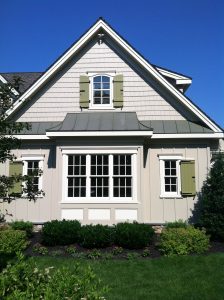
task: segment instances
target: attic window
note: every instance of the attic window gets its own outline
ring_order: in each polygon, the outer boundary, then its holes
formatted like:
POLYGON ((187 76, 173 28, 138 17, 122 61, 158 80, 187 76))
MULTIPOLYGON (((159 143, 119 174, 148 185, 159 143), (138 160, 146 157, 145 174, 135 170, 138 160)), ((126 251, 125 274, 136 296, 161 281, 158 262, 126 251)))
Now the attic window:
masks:
POLYGON ((96 108, 97 107, 111 107, 112 104, 111 97, 112 99, 111 95, 112 77, 104 75, 97 75, 92 78, 92 106, 96 108))

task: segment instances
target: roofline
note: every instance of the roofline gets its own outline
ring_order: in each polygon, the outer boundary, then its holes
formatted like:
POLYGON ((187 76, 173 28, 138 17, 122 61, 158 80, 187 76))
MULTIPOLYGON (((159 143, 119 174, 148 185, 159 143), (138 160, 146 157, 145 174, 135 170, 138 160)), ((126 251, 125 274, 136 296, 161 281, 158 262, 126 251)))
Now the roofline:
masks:
MULTIPOLYGON (((8 81, 4 78, 5 77, 1 75, 4 73, 1 73, 0 76, 0 82, 1 80, 3 84, 8 84, 8 81)), ((11 90, 15 96, 18 96, 19 94, 19 92, 14 88, 11 89, 11 90)))
POLYGON ((163 70, 179 76, 183 77, 187 79, 191 79, 192 81, 192 77, 186 75, 182 73, 174 71, 170 69, 163 67, 153 64, 152 65, 157 69, 161 69, 163 70))
POLYGON ((37 81, 33 83, 31 87, 21 95, 21 96, 6 113, 9 116, 15 112, 27 99, 29 97, 41 87, 44 83, 47 80, 73 55, 101 28, 107 33, 123 48, 143 67, 159 82, 168 90, 183 104, 190 110, 195 114, 210 128, 214 131, 222 131, 221 127, 220 127, 200 109, 191 101, 164 78, 156 68, 140 54, 124 39, 106 22, 101 18, 94 23, 94 24, 87 32, 82 35, 80 39, 76 42, 63 54, 59 58, 54 64, 50 66, 47 70, 37 81))
POLYGON ((153 130, 134 130, 127 131, 123 130, 121 131, 46 131, 46 136, 51 138, 52 137, 81 137, 98 136, 102 137, 113 136, 123 136, 121 137, 128 136, 152 136, 153 134, 153 130))

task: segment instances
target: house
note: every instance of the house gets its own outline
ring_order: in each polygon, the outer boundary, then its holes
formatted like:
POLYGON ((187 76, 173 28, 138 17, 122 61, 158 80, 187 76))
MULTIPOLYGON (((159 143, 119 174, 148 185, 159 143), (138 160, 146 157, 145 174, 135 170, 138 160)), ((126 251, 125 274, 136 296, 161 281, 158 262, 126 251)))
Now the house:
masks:
MULTIPOLYGON (((185 92, 192 82, 190 77, 151 64, 109 25, 101 18, 43 73, 19 73, 26 85, 22 93, 7 113, 10 120, 30 123, 32 127, 16 136, 22 140, 21 148, 15 151, 17 159, 14 163, 1 165, 1 174, 26 174, 39 167, 44 173, 34 181, 37 186, 45 191, 45 196, 40 197, 35 203, 22 198, 9 204, 2 204, 1 209, 6 209, 13 215, 13 219, 21 219, 39 223, 54 219, 77 219, 84 223, 94 223, 111 224, 127 220, 158 224, 179 219, 187 220, 191 215, 210 165, 211 152, 218 150, 220 141, 223 137, 223 130, 186 96, 185 92)), ((10 82, 13 74, 1 74, 0 81, 10 82)))

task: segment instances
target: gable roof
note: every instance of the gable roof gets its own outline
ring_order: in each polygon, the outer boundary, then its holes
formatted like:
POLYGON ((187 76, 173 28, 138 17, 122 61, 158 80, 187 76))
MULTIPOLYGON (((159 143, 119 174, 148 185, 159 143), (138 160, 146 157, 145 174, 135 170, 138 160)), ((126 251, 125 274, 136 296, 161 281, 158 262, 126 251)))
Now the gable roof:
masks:
POLYGON ((19 93, 22 94, 40 77, 43 73, 44 72, 12 72, 8 73, 0 73, 0 76, 4 78, 8 83, 13 84, 13 80, 15 76, 21 78, 23 82, 20 87, 19 93))
POLYGON ((28 98, 32 95, 54 74, 83 46, 98 32, 102 31, 107 34, 117 42, 121 48, 125 49, 145 70, 147 70, 150 75, 164 87, 179 101, 184 105, 197 116, 203 122, 210 128, 215 132, 222 132, 222 129, 198 107, 187 97, 179 91, 161 74, 162 70, 160 71, 140 54, 106 22, 101 18, 81 36, 79 40, 78 40, 50 66, 44 74, 37 80, 24 92, 7 112, 8 116, 9 116, 19 109, 28 98))

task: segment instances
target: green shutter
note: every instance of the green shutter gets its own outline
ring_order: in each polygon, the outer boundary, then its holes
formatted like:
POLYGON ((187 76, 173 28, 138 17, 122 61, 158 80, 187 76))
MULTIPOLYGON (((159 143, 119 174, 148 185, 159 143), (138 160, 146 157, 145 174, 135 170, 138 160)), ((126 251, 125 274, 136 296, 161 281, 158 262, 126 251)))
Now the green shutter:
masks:
POLYGON ((81 75, 80 78, 80 107, 83 108, 88 108, 89 106, 89 77, 87 76, 81 75))
POLYGON ((181 161, 181 169, 180 167, 181 173, 181 192, 183 196, 192 196, 196 194, 195 177, 195 162, 193 161, 181 161))
MULTIPOLYGON (((19 161, 9 162, 9 176, 18 175, 22 175, 23 171, 23 163, 19 161)), ((9 194, 14 194, 12 193, 21 194, 22 192, 22 182, 20 181, 21 182, 16 182, 13 187, 9 190, 9 194)))
POLYGON ((114 107, 123 107, 123 75, 115 75, 113 81, 113 89, 114 103, 114 107))

